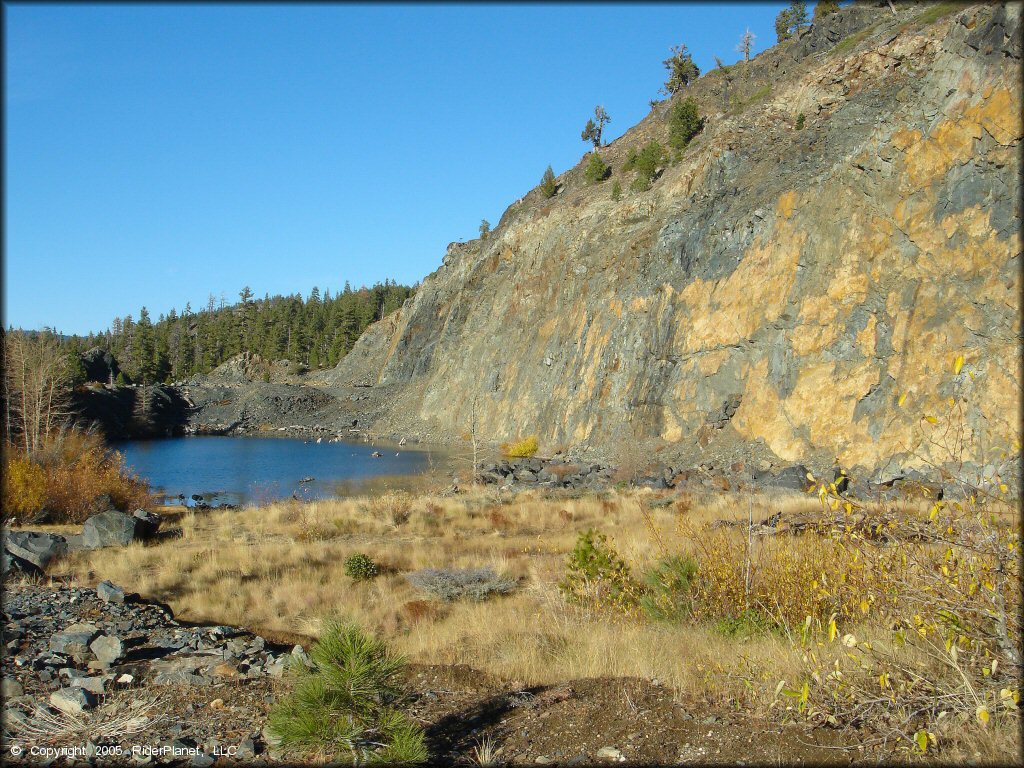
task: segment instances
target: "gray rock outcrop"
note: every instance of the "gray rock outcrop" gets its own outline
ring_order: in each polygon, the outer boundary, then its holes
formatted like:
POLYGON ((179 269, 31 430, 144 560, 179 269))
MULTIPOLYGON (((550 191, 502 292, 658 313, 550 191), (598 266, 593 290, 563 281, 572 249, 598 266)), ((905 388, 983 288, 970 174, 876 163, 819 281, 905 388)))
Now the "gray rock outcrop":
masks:
POLYGON ((82 530, 82 546, 87 549, 94 549, 112 546, 125 546, 135 541, 140 541, 148 539, 155 535, 159 524, 159 516, 139 509, 132 516, 115 510, 108 510, 87 519, 82 530))

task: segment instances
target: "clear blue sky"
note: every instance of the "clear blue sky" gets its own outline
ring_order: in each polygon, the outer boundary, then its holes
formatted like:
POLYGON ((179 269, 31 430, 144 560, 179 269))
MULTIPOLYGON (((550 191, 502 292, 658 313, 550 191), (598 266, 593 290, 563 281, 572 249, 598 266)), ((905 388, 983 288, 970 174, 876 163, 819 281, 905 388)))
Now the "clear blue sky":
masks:
POLYGON ((735 46, 747 26, 756 34, 755 52, 775 44, 774 18, 785 3, 648 5, 210 5, 6 5, 4 327, 55 327, 66 334, 106 329, 113 318, 148 308, 152 317, 189 303, 198 310, 211 293, 232 302, 245 284, 259 296, 365 284, 390 278, 413 284, 438 267, 448 242, 475 237, 482 217, 495 224, 508 204, 536 185, 549 162, 558 174, 577 162, 586 149, 579 133, 597 103, 613 117, 605 138, 615 138, 646 115, 666 76, 662 63, 673 44, 686 43, 702 71, 739 59, 735 46))

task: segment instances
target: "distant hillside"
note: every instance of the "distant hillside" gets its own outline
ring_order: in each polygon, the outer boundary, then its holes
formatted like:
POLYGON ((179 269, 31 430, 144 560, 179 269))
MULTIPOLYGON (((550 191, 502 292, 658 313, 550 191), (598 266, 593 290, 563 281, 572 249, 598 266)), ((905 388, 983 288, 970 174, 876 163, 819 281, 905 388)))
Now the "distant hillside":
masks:
POLYGON ((414 292, 414 288, 386 281, 372 287, 353 290, 346 284, 343 291, 333 296, 314 288, 309 297, 275 295, 256 300, 247 288, 242 290, 238 304, 217 306, 212 296, 207 306, 196 313, 188 305, 180 315, 173 309, 153 322, 144 306, 137 317, 116 318, 106 334, 63 337, 69 351, 81 353, 98 346, 114 354, 126 381, 148 383, 180 380, 196 374, 205 374, 240 353, 250 352, 272 361, 288 360, 298 367, 314 369, 334 366, 346 355, 366 327, 399 308, 414 292))

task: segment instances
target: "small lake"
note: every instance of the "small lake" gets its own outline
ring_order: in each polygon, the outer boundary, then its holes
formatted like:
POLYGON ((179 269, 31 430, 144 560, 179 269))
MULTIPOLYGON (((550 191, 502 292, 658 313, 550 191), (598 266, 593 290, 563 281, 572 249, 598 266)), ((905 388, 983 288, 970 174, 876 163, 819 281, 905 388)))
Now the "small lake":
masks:
POLYGON ((115 448, 123 454, 128 467, 150 483, 152 489, 171 503, 181 503, 175 498, 182 493, 188 505, 193 505, 192 495, 200 495, 207 504, 259 504, 293 496, 304 500, 342 496, 352 493, 373 478, 406 477, 439 471, 446 463, 447 455, 439 451, 417 450, 394 446, 389 447, 364 443, 331 442, 279 437, 274 438, 203 436, 117 443, 115 448), (372 457, 374 451, 380 452, 382 456, 372 457))

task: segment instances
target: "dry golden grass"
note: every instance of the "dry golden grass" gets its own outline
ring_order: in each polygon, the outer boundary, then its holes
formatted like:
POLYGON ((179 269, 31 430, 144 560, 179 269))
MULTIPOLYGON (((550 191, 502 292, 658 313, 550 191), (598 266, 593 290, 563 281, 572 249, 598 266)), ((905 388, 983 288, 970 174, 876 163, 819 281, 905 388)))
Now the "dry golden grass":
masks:
MULTIPOLYGON (((701 670, 692 653, 711 662, 721 655, 714 645, 730 641, 698 628, 666 628, 590 614, 566 606, 556 587, 579 532, 593 526, 605 531, 628 562, 637 568, 657 557, 660 538, 667 546, 676 534, 681 516, 693 522, 743 515, 724 501, 694 500, 649 510, 650 491, 573 499, 545 499, 531 492, 505 497, 486 489, 453 498, 426 496, 360 498, 313 503, 283 502, 263 508, 180 513, 181 537, 154 546, 132 545, 111 558, 108 552, 76 553, 65 564, 84 585, 108 578, 123 587, 169 603, 182 618, 231 623, 262 630, 316 635, 321 617, 344 613, 390 638, 415 661, 466 663, 533 684, 571 677, 614 674, 655 677, 684 686, 701 670), (524 587, 506 599, 419 608, 425 597, 408 584, 402 572, 428 567, 461 568, 484 565, 520 579, 524 587), (355 552, 364 552, 382 567, 382 574, 371 582, 355 583, 343 573, 344 559, 355 552)), ((757 502, 761 515, 795 502, 763 499, 757 502)), ((776 640, 768 640, 765 656, 775 655, 776 640)), ((797 499, 798 507, 815 503, 797 499)))
POLYGON ((612 613, 594 613, 566 603, 556 587, 580 531, 598 527, 637 574, 667 552, 700 554, 691 531, 716 520, 761 520, 777 512, 792 513, 818 509, 817 497, 781 496, 679 496, 668 505, 651 505, 660 496, 646 489, 564 500, 529 491, 509 496, 487 488, 454 497, 400 494, 308 503, 288 501, 261 508, 179 513, 172 524, 180 525, 181 537, 150 546, 132 545, 111 556, 109 552, 76 553, 64 562, 74 579, 88 586, 106 578, 125 588, 169 603, 181 619, 242 625, 260 632, 317 636, 323 618, 344 614, 385 638, 414 662, 466 664, 527 686, 585 677, 655 677, 676 690, 681 697, 763 714, 788 705, 772 693, 779 680, 797 681, 807 670, 784 633, 731 637, 717 631, 713 623, 659 624, 612 613), (511 596, 478 603, 441 604, 427 598, 407 582, 403 573, 420 568, 462 568, 488 565, 520 580, 521 588, 511 596), (382 568, 379 577, 357 583, 344 574, 344 560, 356 551, 367 554, 382 568))

